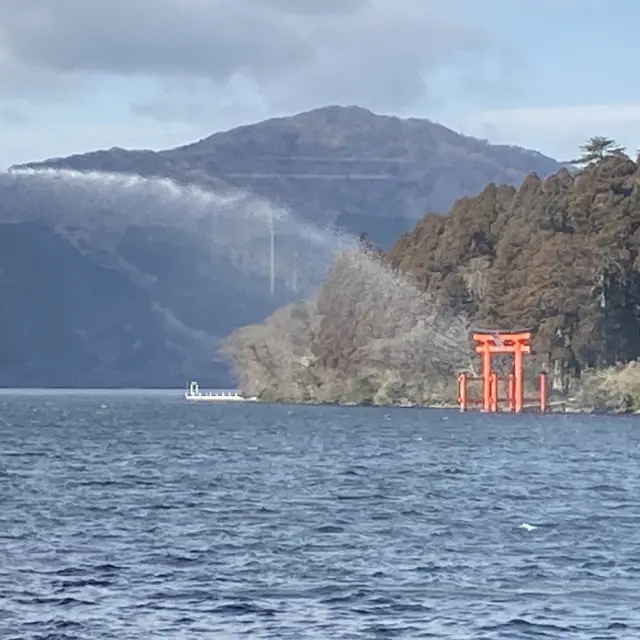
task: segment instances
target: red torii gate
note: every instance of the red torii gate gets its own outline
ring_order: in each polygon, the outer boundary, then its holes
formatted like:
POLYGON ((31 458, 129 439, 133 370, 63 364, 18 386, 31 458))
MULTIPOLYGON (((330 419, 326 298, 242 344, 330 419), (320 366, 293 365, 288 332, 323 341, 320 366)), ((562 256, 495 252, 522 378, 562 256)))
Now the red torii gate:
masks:
MULTIPOLYGON (((531 330, 516 330, 512 331, 498 330, 476 330, 471 335, 476 344, 475 351, 481 355, 482 363, 482 373, 479 379, 464 373, 458 375, 458 402, 461 411, 465 411, 469 404, 467 384, 469 380, 478 379, 482 381, 482 398, 480 402, 483 411, 496 412, 499 404, 498 389, 498 377, 492 368, 492 355, 497 354, 513 354, 513 369, 507 380, 507 398, 509 411, 522 412, 524 401, 523 355, 531 352, 530 342, 531 338, 531 330)), ((540 373, 540 382, 539 406, 541 411, 547 411, 547 389, 546 374, 540 373)))

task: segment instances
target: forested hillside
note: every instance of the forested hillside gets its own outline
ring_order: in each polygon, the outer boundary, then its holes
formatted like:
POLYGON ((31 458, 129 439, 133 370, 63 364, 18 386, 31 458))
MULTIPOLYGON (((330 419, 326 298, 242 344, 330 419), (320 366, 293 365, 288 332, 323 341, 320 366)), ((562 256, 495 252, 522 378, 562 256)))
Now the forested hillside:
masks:
POLYGON ((459 199, 446 215, 427 214, 387 252, 360 251, 357 257, 344 254, 337 259, 320 295, 306 306, 305 316, 299 309, 291 314, 291 332, 286 327, 284 310, 280 311, 280 330, 295 337, 279 337, 269 329, 273 321, 236 332, 225 347, 252 393, 261 391, 287 397, 295 364, 283 357, 269 375, 259 375, 278 341, 296 342, 296 351, 287 346, 284 351, 305 357, 303 392, 309 398, 344 400, 357 389, 360 397, 379 400, 401 397, 420 402, 439 394, 451 394, 447 384, 456 369, 474 365, 459 347, 461 335, 473 325, 504 328, 529 327, 534 328, 535 365, 552 371, 555 389, 566 390, 570 381, 589 368, 601 368, 640 357, 640 166, 610 143, 586 156, 579 171, 562 170, 545 179, 530 173, 519 188, 489 184, 476 196, 459 199), (305 329, 296 333, 296 322, 305 329))

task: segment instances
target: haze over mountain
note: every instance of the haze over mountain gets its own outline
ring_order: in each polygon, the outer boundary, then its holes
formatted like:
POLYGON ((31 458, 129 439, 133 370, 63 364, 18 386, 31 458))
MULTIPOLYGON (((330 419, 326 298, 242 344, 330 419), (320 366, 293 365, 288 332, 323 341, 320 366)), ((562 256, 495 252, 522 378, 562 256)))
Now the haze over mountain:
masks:
POLYGON ((378 116, 359 107, 329 107, 221 132, 193 144, 158 152, 117 148, 23 165, 0 177, 0 216, 3 250, 0 260, 0 287, 5 303, 0 320, 0 384, 19 386, 181 386, 191 376, 208 385, 225 386, 231 383, 225 365, 212 359, 218 339, 241 326, 259 321, 276 308, 315 290, 341 241, 323 228, 338 227, 353 235, 365 230, 378 245, 390 246, 401 232, 411 229, 426 209, 444 210, 457 198, 479 191, 488 182, 517 184, 531 171, 546 175, 560 168, 557 162, 534 151, 489 143, 457 134, 431 121, 378 116), (274 296, 269 293, 270 224, 275 228, 276 264, 274 296))
POLYGON ((115 148, 24 165, 33 168, 51 167, 90 171, 126 172, 146 176, 170 177, 180 182, 195 182, 215 189, 227 185, 245 189, 287 208, 302 218, 320 226, 333 225, 355 235, 366 230, 374 242, 385 247, 390 246, 399 234, 410 229, 426 210, 445 211, 457 197, 474 194, 489 182, 518 185, 530 170, 545 176, 559 169, 559 163, 537 152, 507 145, 491 145, 485 141, 459 134, 426 119, 406 119, 377 115, 361 107, 328 106, 285 118, 276 118, 218 133, 192 144, 158 152, 115 148))

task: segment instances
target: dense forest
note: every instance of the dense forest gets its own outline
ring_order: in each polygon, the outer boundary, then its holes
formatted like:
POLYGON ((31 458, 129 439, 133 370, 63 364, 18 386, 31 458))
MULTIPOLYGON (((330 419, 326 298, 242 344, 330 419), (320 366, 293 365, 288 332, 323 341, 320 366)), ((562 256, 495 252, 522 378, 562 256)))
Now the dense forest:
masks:
POLYGON ((530 173, 519 188, 489 184, 478 196, 459 199, 445 216, 428 212, 410 233, 403 234, 387 253, 362 246, 339 254, 317 298, 280 310, 263 324, 241 329, 224 342, 224 352, 233 360, 243 386, 251 391, 289 400, 433 402, 435 397, 452 398, 450 380, 456 370, 475 367, 465 337, 472 326, 509 329, 528 326, 534 330, 534 357, 529 361, 551 372, 555 390, 566 393, 585 370, 600 369, 640 358, 640 166, 606 138, 591 138, 572 171, 564 169, 545 179, 530 173))

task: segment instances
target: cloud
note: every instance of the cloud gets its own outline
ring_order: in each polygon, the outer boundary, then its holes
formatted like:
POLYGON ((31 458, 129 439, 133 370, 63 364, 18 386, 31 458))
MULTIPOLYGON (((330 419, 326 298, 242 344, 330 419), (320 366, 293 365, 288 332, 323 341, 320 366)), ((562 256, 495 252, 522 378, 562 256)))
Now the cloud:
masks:
MULTIPOLYGON (((6 170, 9 166, 47 158, 83 153, 96 149, 109 149, 115 145, 127 148, 146 149, 162 149, 171 148, 206 136, 211 133, 209 128, 199 128, 180 122, 163 123, 160 127, 155 120, 147 119, 136 122, 127 121, 106 124, 92 120, 78 122, 70 129, 63 126, 51 126, 52 119, 42 123, 32 119, 27 126, 17 126, 12 124, 2 127, 2 145, 0 149, 0 171, 6 170)), ((2 117, 0 113, 0 125, 2 125, 2 117)))
POLYGON ((489 110, 476 113, 475 118, 502 122, 510 126, 541 127, 547 129, 551 128, 558 132, 566 131, 567 128, 577 128, 582 129, 587 126, 603 127, 636 125, 640 124, 640 104, 595 104, 571 106, 559 106, 527 107, 502 110, 489 110))
POLYGON ((640 145, 640 103, 613 103, 611 104, 597 104, 529 107, 478 111, 464 115, 456 125, 467 134, 490 138, 494 142, 516 143, 529 148, 537 149, 544 148, 545 152, 563 160, 567 160, 577 156, 579 145, 584 143, 589 137, 600 135, 612 138, 627 147, 628 152, 633 156, 640 145))
POLYGON ((274 110, 294 110, 332 103, 356 103, 384 111, 399 111, 423 101, 428 94, 430 74, 446 71, 465 83, 470 77, 481 84, 486 65, 508 63, 509 57, 493 39, 469 22, 463 13, 470 0, 219 0, 4 0, 0 1, 0 96, 24 97, 63 96, 80 88, 95 74, 155 78, 160 91, 135 105, 138 114, 188 118, 199 117, 224 90, 233 94, 226 107, 234 109, 256 101, 274 110), (185 92, 185 84, 196 88, 185 92))
POLYGON ((29 119, 27 115, 17 107, 9 105, 0 105, 0 123, 14 127, 20 127, 29 123, 29 119))

